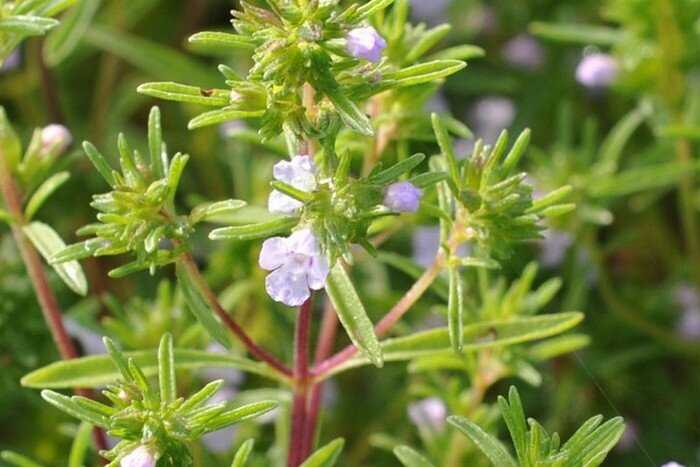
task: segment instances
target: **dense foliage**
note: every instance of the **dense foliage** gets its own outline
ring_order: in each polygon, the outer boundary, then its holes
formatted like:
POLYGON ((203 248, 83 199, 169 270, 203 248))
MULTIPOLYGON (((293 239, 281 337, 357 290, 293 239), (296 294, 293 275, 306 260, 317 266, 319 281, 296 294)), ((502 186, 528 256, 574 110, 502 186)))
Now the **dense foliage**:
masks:
POLYGON ((60 465, 167 466, 579 466, 700 465, 695 387, 700 383, 700 243, 695 152, 699 136, 700 3, 695 0, 508 1, 448 0, 0 0, 0 421, 0 464, 23 467, 60 465))

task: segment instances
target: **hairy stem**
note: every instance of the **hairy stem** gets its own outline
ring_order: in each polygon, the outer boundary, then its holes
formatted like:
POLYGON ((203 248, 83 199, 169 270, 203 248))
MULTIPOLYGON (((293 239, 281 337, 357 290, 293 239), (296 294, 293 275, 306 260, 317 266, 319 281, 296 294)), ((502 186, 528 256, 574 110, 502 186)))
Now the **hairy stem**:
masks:
POLYGON ((202 275, 191 253, 187 252, 181 256, 180 262, 186 269, 197 285, 206 301, 225 325, 253 356, 264 362, 287 378, 292 377, 292 371, 282 362, 269 352, 255 343, 252 339, 232 317, 228 313, 219 302, 218 298, 206 281, 202 275))
MULTIPOLYGON (((26 223, 23 212, 20 191, 16 183, 0 146, 0 190, 5 201, 6 208, 13 218, 10 227, 38 300, 43 316, 62 359, 67 360, 74 359, 80 356, 63 323, 62 314, 58 301, 50 286, 46 275, 39 254, 23 233, 22 228, 26 223)), ((104 432, 96 426, 93 431, 94 444, 98 452, 107 448, 104 432)), ((75 389, 75 394, 94 399, 95 395, 92 391, 84 389, 75 389)))
POLYGON ((288 467, 298 467, 305 459, 309 453, 305 453, 305 428, 307 421, 307 407, 309 392, 309 341, 312 301, 310 297, 299 309, 296 323, 294 347, 294 392, 291 422, 291 437, 287 463, 288 467))

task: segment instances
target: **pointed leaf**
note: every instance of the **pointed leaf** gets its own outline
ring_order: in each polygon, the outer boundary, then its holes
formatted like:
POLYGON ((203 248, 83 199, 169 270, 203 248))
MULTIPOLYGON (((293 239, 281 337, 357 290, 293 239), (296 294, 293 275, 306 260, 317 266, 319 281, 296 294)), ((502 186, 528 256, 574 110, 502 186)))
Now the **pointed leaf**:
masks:
POLYGON ((342 264, 338 262, 331 270, 326 283, 326 291, 333 304, 337 314, 348 335, 352 341, 370 360, 375 366, 379 367, 383 366, 382 350, 374 331, 373 324, 369 318, 356 290, 342 264))
POLYGON ((255 441, 254 439, 249 439, 242 444, 237 451, 234 457, 231 467, 245 467, 247 463, 249 457, 254 447, 255 441))
POLYGON ((452 416, 448 418, 448 422, 472 440, 491 461, 495 467, 518 467, 515 461, 510 454, 497 438, 489 434, 476 424, 464 417, 452 416))
POLYGON ((70 174, 65 171, 55 174, 44 181, 32 195, 25 208, 25 219, 29 221, 56 190, 66 182, 70 178, 70 174))
POLYGON ((158 351, 158 373, 160 393, 161 403, 168 404, 172 402, 176 399, 176 391, 175 368, 173 349, 173 341, 171 333, 166 333, 161 340, 158 351))
POLYGON ((403 445, 395 448, 393 452, 396 456, 402 463, 406 467, 434 467, 423 455, 408 446, 403 445))
POLYGON ((93 19, 101 4, 101 0, 80 0, 67 14, 62 17, 60 25, 50 33, 46 39, 43 50, 44 58, 49 66, 54 67, 60 63, 72 53, 80 42, 82 37, 93 19))
POLYGON ((336 463, 344 446, 344 439, 340 438, 337 438, 319 449, 312 454, 300 467, 333 467, 336 463))

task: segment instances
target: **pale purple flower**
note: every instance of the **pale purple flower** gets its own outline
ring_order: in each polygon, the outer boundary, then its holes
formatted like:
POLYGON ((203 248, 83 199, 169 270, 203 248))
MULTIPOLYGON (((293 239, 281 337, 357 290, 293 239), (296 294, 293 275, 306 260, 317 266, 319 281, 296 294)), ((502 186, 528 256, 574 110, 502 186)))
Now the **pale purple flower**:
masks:
POLYGON ((695 287, 686 283, 678 285, 674 290, 673 295, 674 299, 681 309, 681 316, 676 328, 678 335, 685 340, 696 340, 700 339, 700 295, 695 287))
POLYGON ((570 233, 549 229, 543 233, 544 238, 539 241, 540 249, 539 260, 542 265, 548 268, 553 268, 559 266, 564 260, 568 250, 574 241, 570 233))
POLYGON ((120 460, 120 467, 155 467, 157 460, 156 456, 149 447, 142 445, 135 449, 130 453, 120 460))
MULTIPOLYGON (((217 453, 224 453, 230 451, 237 428, 235 425, 206 434, 202 438, 203 444, 211 451, 217 453)), ((213 396, 210 402, 216 404, 230 401, 236 395, 236 391, 227 387, 223 387, 213 396)))
POLYGON ((438 92, 429 99, 424 106, 424 110, 428 113, 449 113, 450 110, 448 100, 442 92, 438 92))
POLYGON ((422 191, 411 183, 407 181, 402 181, 391 184, 386 188, 383 204, 391 210, 398 213, 407 212, 416 212, 419 208, 422 195, 422 191))
MULTIPOLYGON (((416 228, 412 235, 413 259, 415 263, 426 268, 432 265, 440 247, 440 228, 437 226, 421 226, 416 228)), ((471 245, 467 242, 458 247, 456 254, 460 257, 468 257, 471 253, 471 245)))
POLYGON ((12 71, 19 67, 21 60, 21 55, 19 49, 15 49, 0 65, 0 73, 4 73, 12 71))
MULTIPOLYGON (((273 168, 273 174, 274 178, 304 192, 311 192, 317 189, 317 185, 316 174, 317 170, 316 166, 311 156, 305 155, 296 155, 289 161, 282 161, 276 164, 273 168)), ((273 190, 270 195, 268 201, 268 210, 272 213, 291 215, 297 214, 303 206, 303 203, 277 190, 273 190)))
POLYGON ((347 33, 347 49, 350 54, 357 58, 361 58, 373 62, 378 62, 381 58, 383 50, 387 47, 387 43, 374 27, 370 26, 366 26, 353 29, 347 33))
POLYGON ((502 130, 510 127, 515 119, 516 111, 513 101, 505 97, 495 96, 489 96, 478 100, 470 109, 469 116, 476 134, 488 144, 494 144, 502 130))
POLYGON ((264 270, 273 271, 266 277, 266 289, 268 293, 274 300, 290 306, 301 306, 310 296, 310 290, 319 290, 324 288, 329 269, 327 258, 322 252, 317 239, 311 229, 305 228, 292 233, 288 238, 274 237, 266 240, 263 244, 259 259, 259 264, 264 270))
POLYGON ((617 451, 623 452, 632 450, 636 444, 638 439, 638 428, 635 422, 631 421, 627 421, 625 429, 616 447, 617 451))
POLYGON ((585 56, 578 65, 576 71, 576 78, 579 83, 589 88, 596 89, 604 88, 612 85, 619 73, 619 67, 617 62, 611 55, 602 53, 592 53, 585 56))
POLYGON ((51 151, 57 153, 64 152, 72 142, 72 136, 69 130, 65 126, 58 124, 51 124, 41 129, 41 140, 44 151, 51 151))
POLYGON ((691 308, 700 308, 700 295, 696 287, 686 282, 684 282, 675 287, 673 294, 674 299, 678 305, 686 309, 691 308))
POLYGON ((104 343, 101 335, 82 325, 72 318, 65 318, 64 323, 66 330, 71 337, 79 342, 84 355, 99 355, 104 354, 104 343))
POLYGON ((243 131, 247 129, 245 122, 241 120, 232 120, 219 125, 219 131, 220 135, 224 138, 230 138, 243 131))
POLYGON ((411 14, 414 19, 432 24, 443 22, 447 20, 447 11, 450 4, 450 0, 411 0, 411 14))
POLYGON ((505 60, 510 64, 514 66, 530 70, 535 70, 542 66, 544 62, 544 51, 538 40, 528 34, 523 33, 516 36, 507 42, 502 50, 502 54, 505 60))
POLYGON ((442 431, 446 424, 447 408, 444 402, 440 399, 436 397, 431 397, 419 401, 409 405, 408 410, 409 419, 418 427, 431 429, 434 431, 442 431))

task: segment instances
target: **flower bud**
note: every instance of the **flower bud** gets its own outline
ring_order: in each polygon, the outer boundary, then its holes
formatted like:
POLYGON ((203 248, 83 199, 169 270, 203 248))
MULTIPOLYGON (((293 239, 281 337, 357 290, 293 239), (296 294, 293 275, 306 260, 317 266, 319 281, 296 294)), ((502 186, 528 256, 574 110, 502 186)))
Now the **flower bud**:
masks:
POLYGON ((352 29, 347 35, 347 49, 350 54, 357 58, 361 58, 373 62, 378 62, 381 58, 382 52, 387 46, 386 41, 382 38, 374 27, 369 26, 352 29))
POLYGON ((157 461, 157 457, 151 449, 145 445, 141 445, 135 449, 130 453, 121 459, 120 466, 123 467, 155 467, 157 461))
POLYGON ((383 204, 394 212, 416 212, 419 207, 422 195, 422 191, 409 182, 404 181, 391 184, 386 190, 383 204))
POLYGON ((72 141, 72 136, 68 129, 64 126, 59 124, 50 124, 42 129, 41 136, 42 147, 44 152, 51 152, 57 154, 59 154, 66 150, 72 141))
POLYGON ((594 53, 585 56, 579 64, 576 70, 576 78, 579 83, 589 88, 604 88, 610 86, 614 82, 617 77, 619 70, 618 64, 614 58, 608 54, 598 53, 594 53))

